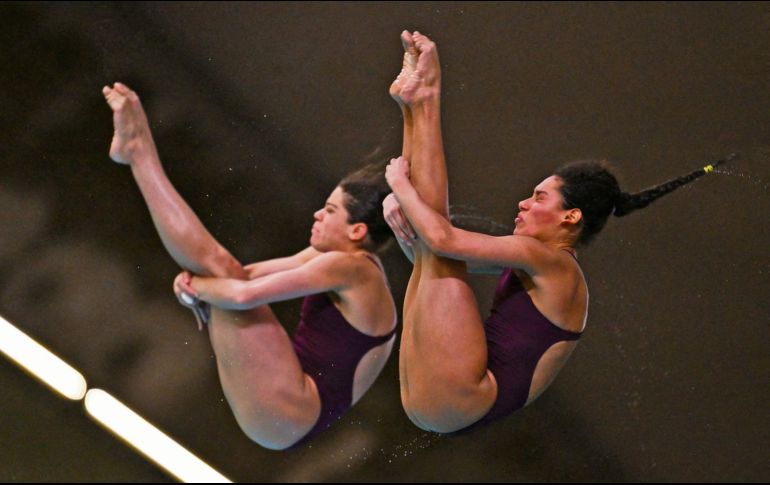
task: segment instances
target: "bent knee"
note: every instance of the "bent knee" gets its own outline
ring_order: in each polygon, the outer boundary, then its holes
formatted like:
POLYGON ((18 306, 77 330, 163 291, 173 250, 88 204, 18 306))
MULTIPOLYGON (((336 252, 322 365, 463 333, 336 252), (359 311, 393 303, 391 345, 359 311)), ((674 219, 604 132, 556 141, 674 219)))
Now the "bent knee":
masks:
POLYGON ((273 393, 272 398, 262 399, 258 404, 248 403, 239 407, 230 405, 239 426, 249 439, 263 447, 273 450, 284 450, 296 444, 315 426, 320 414, 320 400, 315 396, 298 396, 292 397, 279 393, 273 393))
POLYGON ((262 416, 258 418, 250 418, 236 413, 236 421, 243 432, 250 440, 265 448, 272 450, 281 451, 290 448, 302 439, 312 428, 315 423, 315 420, 302 419, 296 420, 289 419, 285 416, 276 416, 270 417, 262 416))
POLYGON ((245 435, 252 441, 264 448, 276 451, 283 451, 290 448, 302 439, 305 433, 301 435, 292 435, 286 432, 280 433, 266 433, 261 429, 256 429, 238 423, 245 435))
POLYGON ((402 399, 405 411, 410 420, 421 429, 441 433, 448 433, 457 431, 473 424, 485 415, 491 408, 496 398, 496 388, 488 385, 475 386, 453 387, 442 389, 438 386, 431 389, 411 389, 407 400, 402 399))
POLYGON ((440 400, 435 399, 425 400, 416 400, 411 402, 408 408, 403 408, 407 416, 417 427, 426 431, 432 431, 436 433, 451 433, 466 428, 480 419, 488 412, 494 402, 494 398, 488 400, 485 395, 473 399, 450 397, 440 400))
POLYGON ((455 406, 439 405, 419 406, 411 405, 409 409, 404 408, 406 413, 412 423, 419 428, 425 431, 440 433, 451 433, 462 429, 472 424, 479 419, 455 406))

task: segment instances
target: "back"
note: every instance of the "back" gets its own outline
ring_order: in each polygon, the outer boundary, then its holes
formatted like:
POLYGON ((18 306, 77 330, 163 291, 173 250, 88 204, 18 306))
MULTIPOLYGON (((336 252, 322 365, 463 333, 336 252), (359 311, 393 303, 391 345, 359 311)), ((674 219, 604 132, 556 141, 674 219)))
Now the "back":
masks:
POLYGON ((503 273, 498 284, 490 316, 484 323, 488 349, 488 368, 495 376, 498 386, 498 397, 493 407, 480 422, 486 422, 509 414, 523 407, 527 404, 538 364, 546 353, 555 345, 565 342, 572 342, 580 339, 580 334, 561 329, 548 320, 537 308, 513 270, 508 268, 503 273))
POLYGON ((343 415, 371 386, 384 367, 391 352, 395 335, 395 307, 380 266, 373 259, 362 268, 363 274, 358 276, 360 284, 347 289, 343 297, 332 292, 306 296, 303 303, 301 318, 292 340, 294 348, 304 372, 315 381, 321 401, 321 413, 317 423, 305 438, 310 437, 327 428, 343 415), (364 319, 368 314, 375 322, 359 321, 355 327, 340 310, 340 306, 347 309, 348 313, 364 319), (386 333, 379 335, 371 335, 363 331, 359 327, 372 331, 380 328, 387 324, 386 333), (390 304, 391 314, 384 312, 374 313, 383 301, 390 304))

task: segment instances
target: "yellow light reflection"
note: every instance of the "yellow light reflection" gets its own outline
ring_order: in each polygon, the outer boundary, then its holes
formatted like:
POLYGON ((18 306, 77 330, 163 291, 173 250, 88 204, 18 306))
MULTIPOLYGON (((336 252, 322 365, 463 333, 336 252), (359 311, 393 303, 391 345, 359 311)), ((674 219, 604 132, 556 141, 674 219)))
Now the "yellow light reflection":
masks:
POLYGON ((87 392, 85 399, 86 410, 89 415, 169 473, 184 482, 225 483, 232 482, 215 470, 105 391, 98 389, 92 389, 87 392))
POLYGON ((79 400, 83 398, 87 388, 85 378, 80 373, 2 317, 0 317, 0 351, 35 377, 65 397, 72 400, 79 400))

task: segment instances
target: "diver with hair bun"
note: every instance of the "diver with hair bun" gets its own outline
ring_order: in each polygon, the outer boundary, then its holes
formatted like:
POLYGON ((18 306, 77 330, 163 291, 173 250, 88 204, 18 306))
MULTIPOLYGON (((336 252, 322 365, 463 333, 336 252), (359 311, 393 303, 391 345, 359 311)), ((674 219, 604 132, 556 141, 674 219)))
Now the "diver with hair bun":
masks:
POLYGON ((128 164, 145 200, 161 240, 173 259, 185 270, 174 281, 174 291, 181 304, 194 310, 200 325, 206 322, 223 391, 240 427, 251 440, 269 449, 286 449, 327 429, 355 404, 371 386, 384 367, 395 341, 396 310, 382 264, 374 253, 392 237, 381 213, 381 204, 388 191, 381 166, 367 166, 345 177, 329 196, 323 208, 315 212, 309 246, 295 255, 242 266, 208 231, 171 184, 163 170, 142 105, 136 93, 119 82, 112 87, 104 86, 103 93, 112 110, 115 132, 109 154, 115 162, 128 164), (301 319, 291 339, 270 308, 269 303, 304 297, 301 319))

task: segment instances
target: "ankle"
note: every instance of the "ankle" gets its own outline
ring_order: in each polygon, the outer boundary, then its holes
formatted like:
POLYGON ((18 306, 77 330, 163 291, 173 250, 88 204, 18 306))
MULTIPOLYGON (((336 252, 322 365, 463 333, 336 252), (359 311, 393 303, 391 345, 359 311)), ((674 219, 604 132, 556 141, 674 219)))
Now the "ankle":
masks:
POLYGON ((416 113, 417 112, 429 110, 434 110, 440 108, 440 88, 423 88, 423 92, 408 104, 407 108, 416 113))
POLYGON ((419 100, 416 102, 409 105, 410 113, 414 119, 419 119, 432 118, 440 115, 440 98, 437 96, 419 100))
POLYGON ((144 140, 134 140, 129 151, 129 164, 137 168, 149 166, 160 165, 160 160, 154 144, 151 140, 148 142, 144 140))

